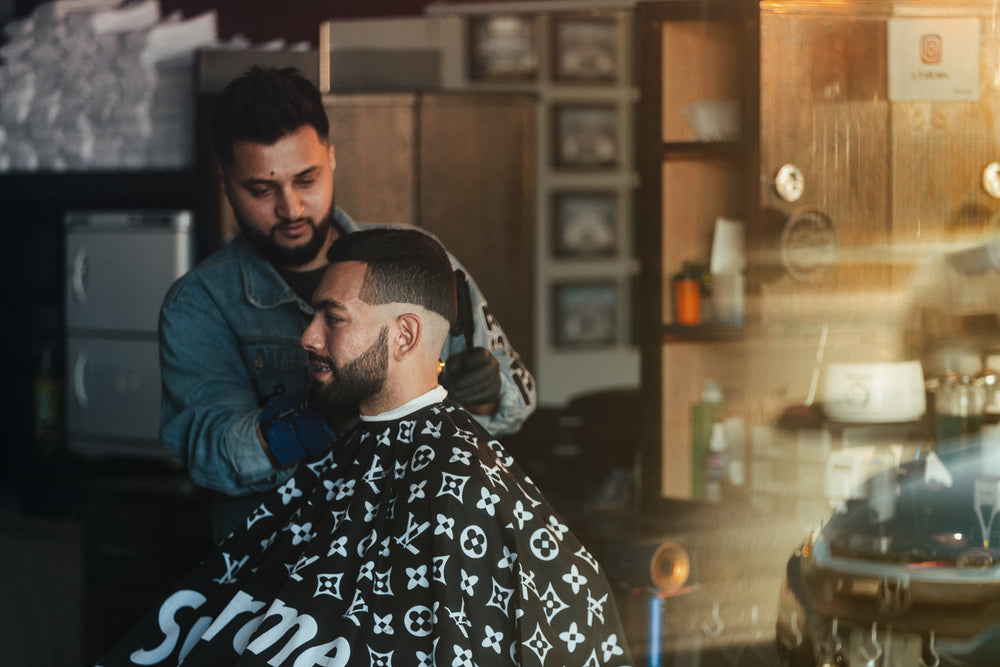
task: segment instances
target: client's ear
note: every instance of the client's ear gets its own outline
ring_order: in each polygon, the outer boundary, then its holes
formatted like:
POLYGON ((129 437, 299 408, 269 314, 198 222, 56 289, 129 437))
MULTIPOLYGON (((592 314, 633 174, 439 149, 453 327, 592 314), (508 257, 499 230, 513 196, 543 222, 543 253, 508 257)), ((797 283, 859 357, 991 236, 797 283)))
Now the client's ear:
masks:
POLYGON ((413 313, 405 313, 397 316, 395 337, 391 345, 393 355, 396 360, 400 360, 414 351, 419 347, 423 334, 423 323, 419 316, 413 313))

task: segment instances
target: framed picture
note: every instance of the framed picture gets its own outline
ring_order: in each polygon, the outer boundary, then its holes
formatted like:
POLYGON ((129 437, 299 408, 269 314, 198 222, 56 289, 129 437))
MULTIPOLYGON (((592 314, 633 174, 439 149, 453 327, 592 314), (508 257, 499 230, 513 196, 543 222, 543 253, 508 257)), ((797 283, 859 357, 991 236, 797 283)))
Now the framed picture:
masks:
POLYGON ((619 242, 618 221, 618 204, 615 192, 558 192, 553 195, 553 228, 554 232, 553 249, 555 255, 561 257, 576 257, 611 256, 616 254, 619 242))
POLYGON ((552 75, 555 80, 563 82, 610 82, 615 80, 618 63, 616 35, 616 20, 611 17, 589 16, 555 16, 552 21, 553 67, 552 75))
POLYGON ((469 19, 469 76, 471 80, 486 81, 523 81, 536 79, 539 67, 539 57, 535 17, 526 15, 506 14, 474 16, 469 19))
POLYGON ((618 339, 618 312, 620 299, 619 286, 615 281, 559 282, 554 287, 554 344, 558 347, 603 347, 615 344, 618 339))
POLYGON ((554 120, 554 153, 556 167, 591 169, 614 167, 619 159, 617 108, 613 105, 603 105, 557 104, 553 106, 554 120))

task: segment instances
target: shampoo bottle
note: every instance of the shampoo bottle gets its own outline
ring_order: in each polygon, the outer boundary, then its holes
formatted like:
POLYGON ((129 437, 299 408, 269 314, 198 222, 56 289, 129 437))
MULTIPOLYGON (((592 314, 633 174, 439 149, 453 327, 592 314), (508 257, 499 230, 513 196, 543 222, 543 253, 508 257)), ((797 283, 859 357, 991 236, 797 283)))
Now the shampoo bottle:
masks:
POLYGON ((704 379, 701 401, 693 404, 691 408, 692 460, 692 497, 697 500, 706 500, 707 482, 707 473, 709 446, 712 434, 712 425, 721 419, 723 404, 723 395, 718 383, 711 379, 704 379))

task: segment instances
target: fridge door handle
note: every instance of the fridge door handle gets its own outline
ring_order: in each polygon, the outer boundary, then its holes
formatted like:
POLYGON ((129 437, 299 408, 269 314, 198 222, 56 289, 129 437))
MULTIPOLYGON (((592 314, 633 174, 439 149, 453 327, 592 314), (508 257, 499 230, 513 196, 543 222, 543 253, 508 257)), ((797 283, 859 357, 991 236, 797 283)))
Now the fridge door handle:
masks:
POLYGON ((85 409, 88 405, 88 397, 86 391, 85 375, 88 356, 85 351, 81 351, 77 356, 74 363, 73 374, 73 382, 74 396, 79 406, 85 409))
POLYGON ((86 282, 87 270, 88 266, 86 249, 81 247, 77 252, 74 258, 72 266, 72 289, 75 300, 79 303, 86 303, 87 299, 86 282))

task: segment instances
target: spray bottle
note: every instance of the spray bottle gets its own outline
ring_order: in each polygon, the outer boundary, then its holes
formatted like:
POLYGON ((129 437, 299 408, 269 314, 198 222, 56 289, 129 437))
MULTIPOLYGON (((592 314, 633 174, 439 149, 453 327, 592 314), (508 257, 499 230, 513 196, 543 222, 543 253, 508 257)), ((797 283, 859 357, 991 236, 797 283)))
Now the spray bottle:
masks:
POLYGON ((724 429, 724 425, 721 421, 717 421, 712 424, 710 441, 706 464, 707 468, 706 477, 706 499, 711 502, 721 502, 723 493, 722 488, 727 475, 727 455, 728 444, 724 429))

